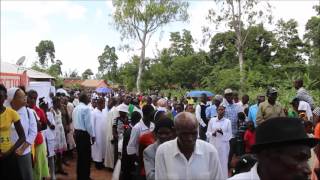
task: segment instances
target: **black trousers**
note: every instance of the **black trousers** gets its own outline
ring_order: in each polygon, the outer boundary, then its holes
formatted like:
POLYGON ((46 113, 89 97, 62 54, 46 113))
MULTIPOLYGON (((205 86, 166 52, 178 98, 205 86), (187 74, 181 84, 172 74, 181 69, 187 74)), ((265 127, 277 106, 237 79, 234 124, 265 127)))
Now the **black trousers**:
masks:
POLYGON ((18 163, 16 155, 12 154, 2 159, 0 159, 0 179, 3 180, 22 180, 22 178, 21 174, 19 170, 18 163))
POLYGON ((199 135, 200 139, 206 141, 207 137, 206 136, 207 127, 208 125, 205 127, 201 127, 203 126, 199 125, 199 135))
POLYGON ((88 132, 80 130, 75 130, 75 136, 77 155, 77 180, 89 180, 90 176, 90 171, 91 153, 91 147, 90 136, 88 132))

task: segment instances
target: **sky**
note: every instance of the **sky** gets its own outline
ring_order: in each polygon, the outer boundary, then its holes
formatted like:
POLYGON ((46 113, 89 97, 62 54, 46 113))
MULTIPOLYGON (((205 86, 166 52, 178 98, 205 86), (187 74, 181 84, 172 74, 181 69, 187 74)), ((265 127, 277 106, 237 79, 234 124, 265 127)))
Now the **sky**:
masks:
MULTIPOLYGON (((34 61, 38 61, 37 53, 35 52, 35 48, 41 40, 49 40, 53 41, 55 48, 55 57, 63 62, 62 68, 63 72, 69 73, 75 69, 80 74, 88 68, 92 69, 95 74, 99 65, 97 57, 102 54, 103 50, 106 45, 113 46, 117 48, 117 54, 119 58, 119 63, 122 64, 130 60, 133 55, 139 55, 139 43, 130 44, 134 46, 134 50, 129 52, 118 50, 118 48, 127 42, 122 41, 119 34, 112 24, 112 19, 111 15, 114 10, 111 0, 103 1, 64 1, 60 0, 42 1, 17 1, 1 0, 1 51, 0 55, 1 61, 15 63, 22 56, 26 56, 25 66, 29 67, 34 61)), ((161 49, 170 46, 169 38, 170 32, 182 31, 184 29, 190 30, 193 37, 196 41, 194 45, 195 49, 208 49, 208 44, 202 46, 200 42, 202 38, 202 34, 201 27, 208 24, 206 17, 210 8, 218 8, 214 1, 196 0, 192 0, 190 4, 188 11, 190 17, 188 22, 177 22, 169 24, 161 29, 153 36, 149 42, 146 52, 146 57, 154 57, 157 53, 157 49, 161 49)), ((288 20, 292 18, 298 21, 298 28, 300 36, 302 37, 305 25, 309 18, 317 13, 311 8, 316 4, 320 4, 319 0, 279 0, 275 1, 270 1, 274 18, 274 22, 281 18, 288 20)), ((274 25, 268 25, 269 30, 274 29, 274 25)), ((223 28, 218 31, 226 30, 223 28)))

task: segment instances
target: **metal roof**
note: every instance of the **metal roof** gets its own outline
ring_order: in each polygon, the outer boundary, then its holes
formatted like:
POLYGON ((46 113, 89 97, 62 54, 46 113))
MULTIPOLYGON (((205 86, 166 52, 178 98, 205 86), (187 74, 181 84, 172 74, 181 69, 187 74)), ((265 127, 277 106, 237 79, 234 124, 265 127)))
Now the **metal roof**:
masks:
POLYGON ((1 61, 0 72, 4 73, 8 73, 21 74, 25 71, 27 71, 27 75, 29 78, 38 79, 56 79, 52 76, 51 76, 48 74, 41 72, 33 70, 32 69, 19 66, 18 66, 14 64, 9 63, 1 61))

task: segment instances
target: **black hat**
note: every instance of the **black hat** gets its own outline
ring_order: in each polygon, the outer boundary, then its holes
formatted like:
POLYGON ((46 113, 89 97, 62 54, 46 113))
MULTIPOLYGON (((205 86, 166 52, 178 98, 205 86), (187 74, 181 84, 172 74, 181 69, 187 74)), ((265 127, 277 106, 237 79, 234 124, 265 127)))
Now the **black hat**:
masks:
POLYGON ((310 147, 314 147, 319 141, 319 139, 311 138, 308 137, 304 129, 303 120, 296 118, 279 117, 275 118, 272 118, 264 122, 257 127, 256 132, 256 141, 255 145, 253 145, 252 149, 255 153, 259 152, 264 149, 272 147, 285 146, 283 145, 301 144, 306 145, 310 147))

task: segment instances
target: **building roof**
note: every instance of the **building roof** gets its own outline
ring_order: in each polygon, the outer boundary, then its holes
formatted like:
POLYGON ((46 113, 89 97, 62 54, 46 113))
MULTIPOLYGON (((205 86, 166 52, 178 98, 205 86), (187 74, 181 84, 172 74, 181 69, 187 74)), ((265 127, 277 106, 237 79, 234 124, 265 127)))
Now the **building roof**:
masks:
POLYGON ((29 78, 38 79, 53 79, 55 78, 45 73, 33 70, 32 69, 23 67, 13 64, 1 61, 0 72, 4 73, 8 73, 21 74, 25 71, 27 71, 27 75, 29 78))
POLYGON ((85 80, 80 84, 83 86, 89 88, 93 88, 104 87, 108 87, 106 83, 105 84, 104 80, 85 80))

